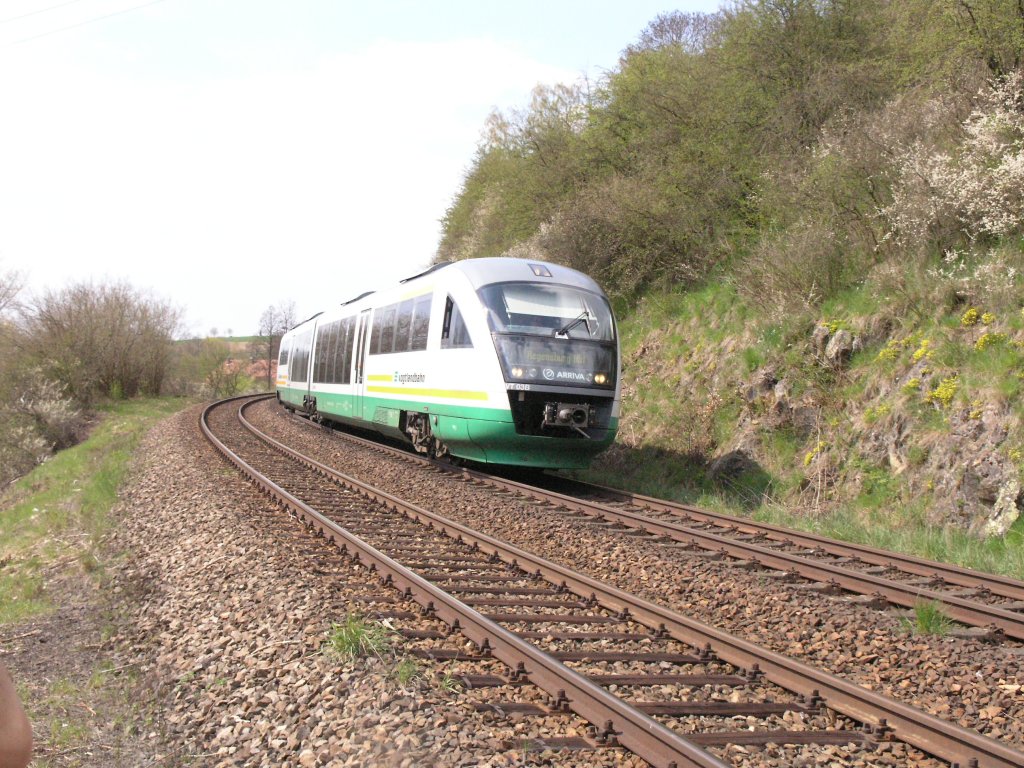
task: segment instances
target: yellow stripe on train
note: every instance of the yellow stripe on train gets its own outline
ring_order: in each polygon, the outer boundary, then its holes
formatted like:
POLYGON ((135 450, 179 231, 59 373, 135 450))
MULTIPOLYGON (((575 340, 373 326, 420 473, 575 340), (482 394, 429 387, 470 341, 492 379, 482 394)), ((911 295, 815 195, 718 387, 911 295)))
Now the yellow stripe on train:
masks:
POLYGON ((488 392, 478 391, 450 390, 426 388, 368 386, 366 391, 385 394, 412 395, 447 399, 470 400, 488 400, 488 392))

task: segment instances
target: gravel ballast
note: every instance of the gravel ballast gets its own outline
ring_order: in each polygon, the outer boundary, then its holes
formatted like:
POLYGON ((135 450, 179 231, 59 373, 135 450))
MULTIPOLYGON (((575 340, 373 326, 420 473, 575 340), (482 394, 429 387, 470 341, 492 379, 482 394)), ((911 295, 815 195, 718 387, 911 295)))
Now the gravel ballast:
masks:
POLYGON ((555 513, 525 499, 494 493, 454 478, 413 468, 406 462, 346 443, 291 418, 271 400, 249 410, 252 421, 275 437, 327 463, 394 494, 494 536, 755 642, 947 719, 1018 747, 1024 746, 1024 656, 1018 643, 990 644, 969 639, 912 635, 894 611, 875 611, 839 598, 828 598, 770 578, 763 573, 747 571, 650 542, 628 537, 555 513))
MULTIPOLYGON (((619 750, 525 751, 533 738, 585 735, 586 723, 573 715, 511 719, 473 710, 478 693, 452 683, 461 673, 500 673, 498 662, 437 663, 411 656, 412 649, 439 643, 407 640, 392 633, 384 650, 350 661, 327 647, 333 624, 356 614, 372 615, 373 610, 417 611, 396 592, 385 593, 366 570, 351 563, 336 548, 308 534, 296 520, 259 495, 216 455, 197 429, 198 409, 191 409, 167 420, 142 443, 136 468, 122 496, 123 521, 108 544, 123 555, 112 569, 111 593, 119 604, 118 631, 109 641, 119 667, 137 674, 152 701, 154 738, 164 741, 167 762, 194 765, 309 766, 420 765, 643 765, 642 761, 619 750)), ((384 621, 391 627, 444 629, 438 621, 425 619, 384 621)), ((540 692, 530 686, 516 695, 540 698, 540 692)), ((456 647, 466 641, 457 634, 442 641, 456 647)))

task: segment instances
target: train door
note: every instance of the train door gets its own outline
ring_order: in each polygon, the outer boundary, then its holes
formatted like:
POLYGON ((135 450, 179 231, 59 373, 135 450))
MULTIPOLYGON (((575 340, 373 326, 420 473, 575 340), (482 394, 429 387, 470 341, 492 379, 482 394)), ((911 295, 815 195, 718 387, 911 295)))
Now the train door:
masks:
POLYGON ((313 388, 315 355, 315 341, 318 330, 318 325, 315 321, 311 328, 302 335, 303 356, 302 365, 304 380, 303 404, 306 411, 314 416, 317 411, 316 394, 313 388))
POLYGON ((290 355, 287 368, 288 377, 289 401, 306 410, 308 406, 310 387, 310 363, 312 355, 312 342, 313 330, 310 328, 297 334, 291 342, 290 355))
POLYGON ((365 419, 363 412, 363 407, 366 390, 365 362, 368 351, 368 339, 370 332, 370 308, 360 312, 357 323, 355 357, 354 362, 355 368, 354 385, 356 400, 354 411, 354 416, 359 419, 365 419))

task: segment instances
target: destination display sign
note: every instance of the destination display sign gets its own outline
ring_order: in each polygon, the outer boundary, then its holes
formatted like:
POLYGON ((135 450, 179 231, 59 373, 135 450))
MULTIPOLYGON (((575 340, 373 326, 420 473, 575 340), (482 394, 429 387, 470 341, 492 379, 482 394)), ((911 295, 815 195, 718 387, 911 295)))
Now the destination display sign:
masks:
POLYGON ((520 334, 492 334, 506 382, 514 389, 528 389, 527 384, 548 384, 564 386, 596 387, 614 389, 617 366, 615 345, 608 343, 520 334))

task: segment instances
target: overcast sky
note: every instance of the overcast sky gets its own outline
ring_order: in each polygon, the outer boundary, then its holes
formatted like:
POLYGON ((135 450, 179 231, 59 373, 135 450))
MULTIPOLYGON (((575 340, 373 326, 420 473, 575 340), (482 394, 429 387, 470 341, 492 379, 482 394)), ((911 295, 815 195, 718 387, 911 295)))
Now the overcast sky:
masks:
POLYGON ((436 251, 442 219, 474 154, 488 112, 523 107, 533 86, 597 77, 616 66, 619 54, 657 14, 675 9, 714 11, 719 0, 467 0, 459 2, 263 0, 0 0, 0 270, 18 269, 27 276, 30 293, 80 280, 125 280, 183 307, 187 332, 251 334, 264 307, 291 299, 302 317, 372 288, 384 286, 427 265, 436 251))

